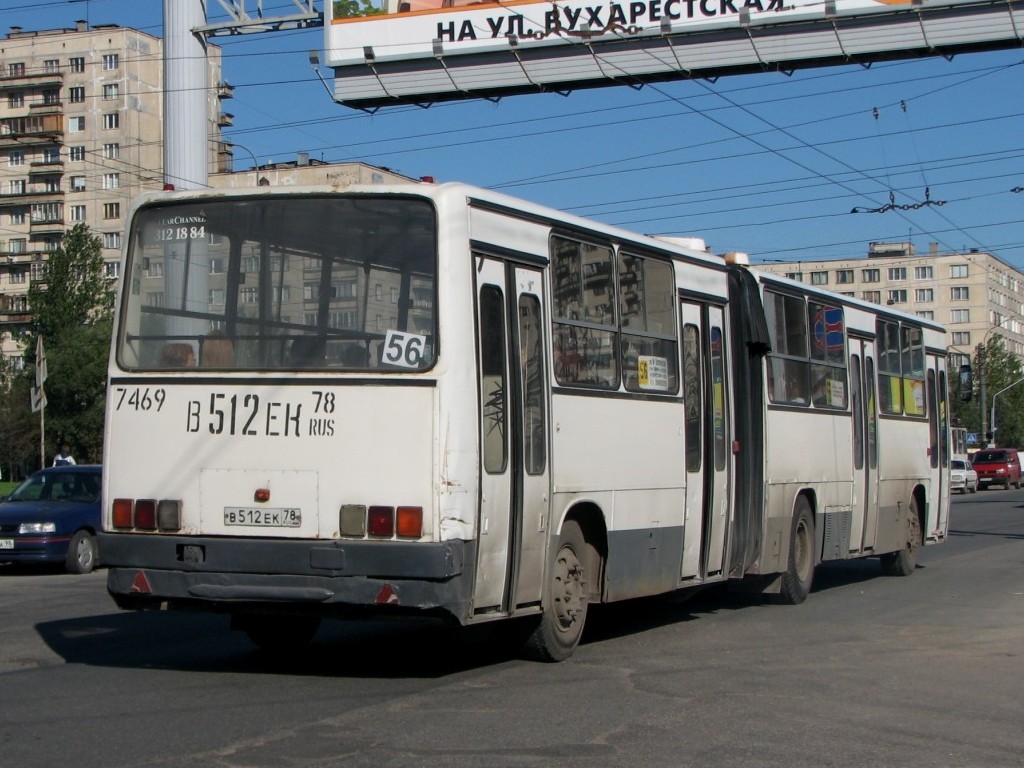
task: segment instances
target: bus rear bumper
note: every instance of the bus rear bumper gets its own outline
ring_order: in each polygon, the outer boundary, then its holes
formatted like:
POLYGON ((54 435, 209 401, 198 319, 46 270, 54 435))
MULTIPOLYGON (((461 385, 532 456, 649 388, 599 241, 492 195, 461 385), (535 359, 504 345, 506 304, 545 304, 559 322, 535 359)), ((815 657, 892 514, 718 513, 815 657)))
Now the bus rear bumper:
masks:
POLYGON ((131 534, 101 534, 101 550, 108 568, 108 590, 118 606, 127 609, 193 609, 232 613, 256 610, 311 613, 326 616, 337 616, 368 609, 391 613, 408 612, 446 613, 463 623, 471 606, 471 577, 465 573, 466 553, 471 546, 460 540, 436 543, 381 541, 323 542, 154 536, 131 534))

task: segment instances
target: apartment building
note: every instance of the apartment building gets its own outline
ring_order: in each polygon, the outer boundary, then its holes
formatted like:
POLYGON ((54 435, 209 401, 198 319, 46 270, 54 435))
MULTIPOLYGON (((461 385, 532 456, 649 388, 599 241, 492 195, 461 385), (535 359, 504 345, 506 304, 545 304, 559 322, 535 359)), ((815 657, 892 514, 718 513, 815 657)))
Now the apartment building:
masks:
POLYGON ((758 264, 757 268, 874 303, 887 305, 940 323, 947 328, 947 343, 953 355, 970 355, 975 347, 997 333, 1004 337, 1008 350, 1024 358, 1024 274, 992 254, 975 249, 953 253, 940 252, 937 244, 932 244, 926 253, 918 253, 912 242, 871 243, 866 257, 846 260, 758 264))
MULTIPOLYGON (((16 360, 22 352, 12 336, 30 320, 27 293, 30 282, 44 278, 47 255, 58 247, 64 231, 82 221, 100 238, 108 275, 117 278, 121 245, 129 201, 138 193, 163 187, 163 42, 142 31, 115 25, 91 26, 84 21, 71 28, 30 31, 12 27, 0 44, 0 353, 16 360)), ((221 100, 230 96, 230 88, 221 81, 220 48, 209 47, 208 134, 215 138, 232 117, 221 112, 221 100)), ((219 142, 210 142, 210 166, 217 164, 219 142)))

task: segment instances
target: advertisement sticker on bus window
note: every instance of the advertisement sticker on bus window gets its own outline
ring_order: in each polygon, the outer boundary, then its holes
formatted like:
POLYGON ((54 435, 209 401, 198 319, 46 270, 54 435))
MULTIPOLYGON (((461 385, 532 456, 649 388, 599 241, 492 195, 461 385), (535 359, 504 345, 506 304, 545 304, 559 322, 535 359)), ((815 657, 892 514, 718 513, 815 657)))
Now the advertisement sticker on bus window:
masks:
POLYGON ((670 387, 670 383, 667 358, 662 357, 640 355, 638 359, 638 383, 641 390, 667 391, 670 387))
POLYGON ((384 364, 413 369, 423 367, 425 363, 429 362, 430 353, 426 336, 392 330, 388 330, 382 352, 382 360, 384 364))
POLYGON ((147 245, 205 239, 206 216, 201 213, 197 215, 178 215, 162 217, 157 220, 155 226, 146 226, 144 241, 147 245))

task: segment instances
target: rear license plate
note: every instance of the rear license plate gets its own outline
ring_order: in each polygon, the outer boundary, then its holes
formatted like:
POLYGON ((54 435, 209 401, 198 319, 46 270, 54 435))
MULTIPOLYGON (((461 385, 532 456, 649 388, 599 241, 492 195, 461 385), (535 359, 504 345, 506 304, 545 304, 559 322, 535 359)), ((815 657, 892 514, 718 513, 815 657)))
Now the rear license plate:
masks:
POLYGON ((14 549, 14 540, 5 538, 0 540, 0 549, 14 549))
POLYGON ((301 526, 301 510, 294 508, 256 508, 224 507, 224 525, 229 526, 274 527, 297 528, 301 526))

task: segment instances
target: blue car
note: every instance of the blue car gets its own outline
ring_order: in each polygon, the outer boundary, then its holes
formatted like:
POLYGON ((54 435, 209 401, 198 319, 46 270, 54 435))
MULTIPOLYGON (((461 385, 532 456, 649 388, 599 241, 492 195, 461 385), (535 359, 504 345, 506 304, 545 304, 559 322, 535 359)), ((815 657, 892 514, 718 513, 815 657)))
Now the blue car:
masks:
POLYGON ((41 470, 27 479, 0 504, 0 563, 44 563, 63 562, 69 572, 82 574, 91 572, 99 560, 95 533, 101 528, 101 467, 96 465, 51 467, 41 470))

